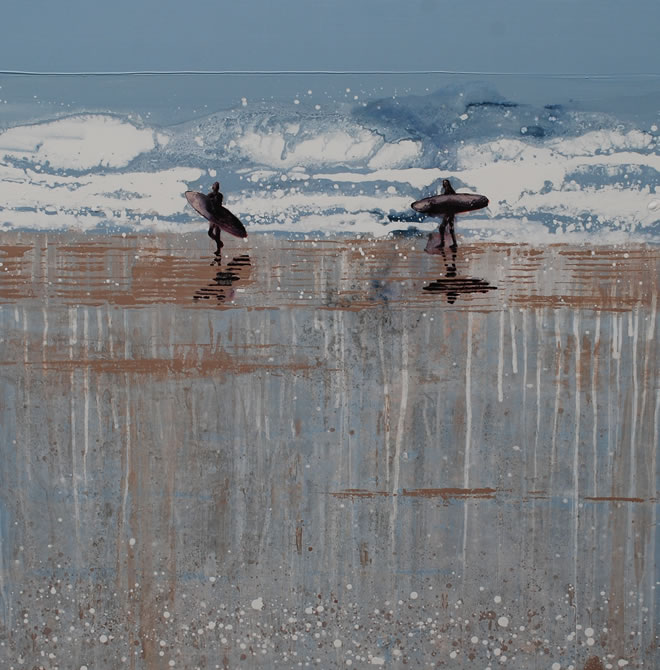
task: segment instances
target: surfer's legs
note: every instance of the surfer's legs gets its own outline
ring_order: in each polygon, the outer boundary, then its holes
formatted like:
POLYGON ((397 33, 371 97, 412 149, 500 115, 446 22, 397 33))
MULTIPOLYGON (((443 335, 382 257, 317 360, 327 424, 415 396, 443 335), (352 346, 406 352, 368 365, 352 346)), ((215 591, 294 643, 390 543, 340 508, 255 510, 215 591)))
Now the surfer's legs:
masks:
POLYGON ((221 232, 218 226, 211 225, 208 231, 208 234, 216 243, 218 253, 223 246, 224 246, 221 240, 220 235, 221 232))
POLYGON ((450 234, 451 234, 453 245, 452 243, 451 248, 456 249, 457 247, 457 243, 454 230, 454 217, 453 215, 447 218, 449 218, 448 224, 449 223, 450 234))
POLYGON ((444 242, 445 230, 447 226, 448 222, 448 217, 444 216, 442 221, 439 227, 440 237, 440 248, 444 248, 444 242))

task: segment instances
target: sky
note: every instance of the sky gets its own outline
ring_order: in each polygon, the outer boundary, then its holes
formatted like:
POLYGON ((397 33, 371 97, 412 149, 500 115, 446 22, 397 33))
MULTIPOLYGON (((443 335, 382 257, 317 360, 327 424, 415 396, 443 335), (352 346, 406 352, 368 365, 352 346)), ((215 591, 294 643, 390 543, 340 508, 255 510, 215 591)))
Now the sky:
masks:
POLYGON ((660 50, 657 45, 660 10, 659 0, 638 0, 629 3, 598 0, 472 0, 468 3, 457 0, 245 0, 57 0, 27 0, 4 3, 0 28, 0 70, 63 71, 184 70, 412 70, 509 71, 529 73, 582 73, 607 74, 660 72, 660 50))

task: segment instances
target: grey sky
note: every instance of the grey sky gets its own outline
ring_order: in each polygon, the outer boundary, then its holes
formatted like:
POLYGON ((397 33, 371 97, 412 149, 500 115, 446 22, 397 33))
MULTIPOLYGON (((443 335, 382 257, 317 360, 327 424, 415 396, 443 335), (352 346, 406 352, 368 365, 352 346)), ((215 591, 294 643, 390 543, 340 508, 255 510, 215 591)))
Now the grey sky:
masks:
POLYGON ((660 50, 657 45, 660 8, 658 0, 641 0, 626 3, 604 0, 474 0, 470 2, 438 0, 217 0, 57 0, 29 0, 4 4, 0 26, 0 69, 40 70, 231 69, 431 69, 542 72, 590 72, 607 74, 660 71, 660 50))

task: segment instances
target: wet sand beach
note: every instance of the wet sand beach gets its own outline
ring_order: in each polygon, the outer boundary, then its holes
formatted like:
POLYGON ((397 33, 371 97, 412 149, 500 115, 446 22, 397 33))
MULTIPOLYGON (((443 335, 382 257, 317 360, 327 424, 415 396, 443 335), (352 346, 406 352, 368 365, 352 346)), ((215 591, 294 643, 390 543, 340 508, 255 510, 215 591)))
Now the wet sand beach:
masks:
POLYGON ((91 669, 367 667, 594 668, 651 668, 658 662, 657 534, 659 393, 657 344, 659 248, 650 246, 542 246, 472 243, 434 255, 425 253, 426 238, 293 240, 265 235, 225 240, 222 259, 216 263, 207 235, 110 236, 10 232, 0 244, 0 666, 91 669))

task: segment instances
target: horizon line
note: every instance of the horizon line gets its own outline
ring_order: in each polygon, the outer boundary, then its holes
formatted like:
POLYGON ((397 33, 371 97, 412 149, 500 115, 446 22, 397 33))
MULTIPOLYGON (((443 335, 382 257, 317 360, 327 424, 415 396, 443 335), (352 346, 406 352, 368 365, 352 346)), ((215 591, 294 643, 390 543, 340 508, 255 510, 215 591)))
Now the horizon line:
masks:
POLYGON ((87 76, 135 76, 188 75, 202 76, 207 75, 248 76, 291 75, 459 75, 482 76, 530 77, 572 79, 587 79, 654 78, 660 77, 660 72, 650 72, 604 73, 536 72, 435 70, 354 70, 342 69, 332 70, 328 69, 316 70, 192 70, 128 70, 106 71, 43 71, 21 70, 0 70, 0 75, 11 76, 42 76, 46 77, 87 76))

